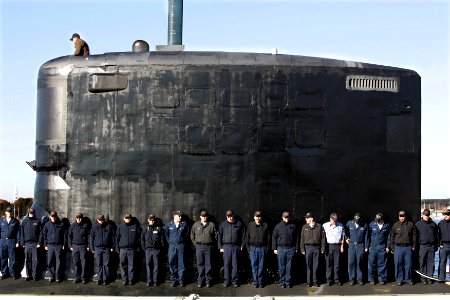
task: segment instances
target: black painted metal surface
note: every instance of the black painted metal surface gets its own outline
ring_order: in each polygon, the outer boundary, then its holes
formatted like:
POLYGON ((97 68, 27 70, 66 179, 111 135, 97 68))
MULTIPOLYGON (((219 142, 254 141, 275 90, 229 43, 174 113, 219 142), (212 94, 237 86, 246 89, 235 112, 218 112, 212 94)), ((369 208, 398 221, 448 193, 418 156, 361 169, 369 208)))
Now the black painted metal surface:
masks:
POLYGON ((344 222, 357 210, 371 218, 380 210, 392 219, 400 208, 415 216, 420 210, 420 78, 415 71, 362 63, 301 56, 214 52, 149 52, 143 53, 111 53, 91 56, 87 59, 69 56, 51 60, 41 67, 38 80, 35 206, 43 214, 51 208, 71 218, 80 211, 91 217, 99 213, 108 214, 112 220, 120 220, 123 213, 130 212, 142 220, 150 213, 154 213, 166 222, 174 209, 181 209, 191 218, 196 219, 201 208, 206 208, 221 222, 227 209, 232 209, 246 221, 252 218, 254 210, 259 209, 273 222, 278 221, 283 210, 289 210, 299 219, 308 211, 314 211, 319 219, 326 221, 330 212, 338 212, 344 222))

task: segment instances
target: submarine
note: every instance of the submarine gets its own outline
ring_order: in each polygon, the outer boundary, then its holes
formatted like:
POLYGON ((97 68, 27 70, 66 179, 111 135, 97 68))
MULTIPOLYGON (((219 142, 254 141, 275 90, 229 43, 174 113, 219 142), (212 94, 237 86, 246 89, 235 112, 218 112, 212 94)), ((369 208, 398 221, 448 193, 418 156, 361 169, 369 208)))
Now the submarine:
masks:
POLYGON ((421 77, 413 70, 352 61, 284 54, 193 51, 185 51, 182 42, 182 0, 169 0, 169 23, 168 44, 151 51, 145 41, 139 40, 134 43, 130 52, 105 53, 86 57, 64 56, 50 60, 40 67, 37 82, 36 143, 35 160, 28 163, 36 173, 33 207, 41 217, 53 210, 71 219, 80 211, 93 219, 99 212, 118 222, 126 212, 144 221, 151 212, 165 221, 171 219, 173 210, 180 210, 190 219, 197 219, 200 211, 205 209, 218 220, 224 219, 225 211, 231 209, 244 220, 251 220, 255 210, 260 210, 269 222, 279 221, 283 211, 290 211, 298 221, 309 211, 315 213, 317 220, 328 221, 329 213, 336 212, 343 223, 358 211, 371 220, 379 210, 391 221, 395 221, 398 210, 405 210, 414 220, 420 217, 421 143, 421 77))

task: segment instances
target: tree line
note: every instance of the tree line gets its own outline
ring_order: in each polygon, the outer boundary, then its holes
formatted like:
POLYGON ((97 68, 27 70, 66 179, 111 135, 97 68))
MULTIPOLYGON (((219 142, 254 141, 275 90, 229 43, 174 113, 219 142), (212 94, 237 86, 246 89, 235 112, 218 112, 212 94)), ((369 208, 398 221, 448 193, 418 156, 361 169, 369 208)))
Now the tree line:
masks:
POLYGON ((16 209, 16 217, 22 217, 27 214, 26 213, 27 209, 31 206, 33 202, 33 198, 29 197, 30 198, 19 198, 13 203, 3 199, 0 199, 0 211, 3 217, 5 211, 7 207, 11 207, 16 209))

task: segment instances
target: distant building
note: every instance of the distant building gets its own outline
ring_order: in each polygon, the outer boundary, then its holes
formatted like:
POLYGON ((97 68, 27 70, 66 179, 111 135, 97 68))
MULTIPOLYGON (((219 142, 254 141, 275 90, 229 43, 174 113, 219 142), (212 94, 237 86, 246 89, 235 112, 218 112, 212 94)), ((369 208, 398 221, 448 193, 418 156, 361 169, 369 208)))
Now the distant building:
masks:
POLYGON ((421 199, 421 204, 422 210, 426 208, 430 209, 431 213, 435 216, 440 217, 438 216, 442 216, 442 212, 443 212, 448 209, 450 209, 450 198, 445 198, 447 199, 421 199))

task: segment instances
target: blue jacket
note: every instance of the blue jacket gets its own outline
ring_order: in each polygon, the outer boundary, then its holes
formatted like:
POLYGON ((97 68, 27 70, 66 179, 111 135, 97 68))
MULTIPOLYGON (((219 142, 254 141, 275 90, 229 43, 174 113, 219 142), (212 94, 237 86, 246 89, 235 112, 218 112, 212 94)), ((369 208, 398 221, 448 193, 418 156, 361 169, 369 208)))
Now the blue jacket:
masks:
POLYGON ((66 246, 67 244, 67 232, 65 224, 58 218, 53 224, 51 221, 46 222, 44 226, 42 231, 42 235, 43 245, 46 246, 50 244, 57 245, 66 246))
POLYGON ((4 218, 0 220, 0 238, 3 239, 8 239, 16 241, 20 240, 19 239, 19 231, 20 225, 18 221, 14 218, 11 218, 11 219, 8 225, 6 218, 4 218))
POLYGON ((439 242, 438 238, 438 226, 433 220, 432 222, 431 217, 427 223, 423 220, 418 221, 415 225, 416 225, 416 232, 418 243, 422 245, 433 245, 437 246, 439 242))
POLYGON ((148 226, 142 231, 141 238, 141 245, 142 249, 161 249, 165 244, 165 236, 164 229, 160 226, 148 226))
POLYGON ((369 247, 368 228, 367 224, 366 224, 362 222, 358 225, 358 228, 356 228, 356 224, 354 220, 351 220, 347 222, 346 226, 346 230, 345 239, 350 239, 350 244, 355 243, 360 243, 364 244, 364 248, 366 249, 369 247))
POLYGON ((294 223, 281 221, 275 227, 272 234, 272 249, 276 251, 278 246, 294 247, 298 250, 298 231, 297 227, 294 223))
POLYGON ((379 245, 383 245, 386 248, 390 248, 390 234, 391 228, 390 224, 384 222, 380 230, 377 222, 376 221, 372 221, 369 225, 370 247, 374 247, 379 245))
POLYGON ((170 222, 165 225, 164 230, 166 237, 166 239, 169 245, 184 244, 186 244, 189 239, 189 227, 185 221, 181 221, 179 224, 178 229, 175 224, 175 223, 172 219, 170 222))
POLYGON ((244 237, 245 233, 245 229, 243 225, 240 221, 234 219, 234 222, 232 223, 225 221, 222 222, 219 227, 218 238, 218 245, 219 249, 222 249, 224 244, 230 244, 241 247, 245 245, 244 237))
POLYGON ((113 227, 108 223, 100 224, 96 223, 98 224, 94 224, 90 232, 89 237, 89 247, 95 251, 96 246, 97 247, 101 247, 113 249, 114 245, 115 233, 113 227))
POLYGON ((73 245, 83 245, 88 246, 89 230, 90 229, 88 224, 83 222, 79 223, 74 222, 76 223, 72 223, 69 229, 68 233, 68 237, 69 247, 73 247, 73 245))
POLYGON ((19 242, 21 245, 25 245, 25 243, 38 243, 40 239, 40 236, 42 229, 41 223, 39 219, 35 218, 26 217, 22 222, 20 226, 19 237, 19 242))
POLYGON ((439 240, 441 245, 446 244, 450 244, 450 221, 442 220, 441 220, 438 225, 440 230, 439 231, 439 240))
POLYGON ((127 224, 125 223, 120 224, 117 230, 116 235, 116 249, 132 249, 137 250, 140 246, 141 227, 135 222, 132 222, 127 224))

